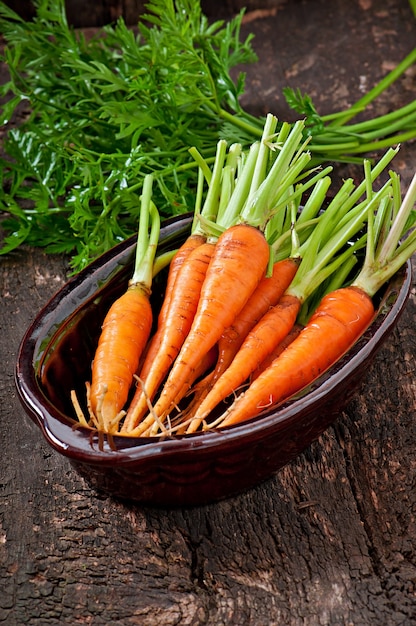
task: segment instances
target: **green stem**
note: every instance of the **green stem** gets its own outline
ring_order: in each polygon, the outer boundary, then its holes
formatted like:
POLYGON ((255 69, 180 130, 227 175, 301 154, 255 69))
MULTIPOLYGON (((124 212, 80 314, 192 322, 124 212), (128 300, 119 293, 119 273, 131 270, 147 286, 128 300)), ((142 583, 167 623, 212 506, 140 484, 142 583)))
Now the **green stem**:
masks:
POLYGON ((139 229, 137 243, 135 273, 140 265, 142 260, 146 252, 148 244, 148 235, 150 212, 150 208, 152 193, 153 179, 153 175, 146 175, 143 181, 143 187, 141 197, 141 205, 139 223, 139 229))
POLYGON ((401 117, 388 124, 383 124, 382 128, 377 128, 373 131, 363 132, 360 135, 360 140, 364 144, 379 138, 381 136, 388 137, 394 133, 400 131, 404 128, 408 128, 408 130, 416 132, 416 108, 415 111, 406 116, 401 117))
POLYGON ((368 253, 365 258, 362 269, 353 284, 364 291, 371 297, 381 288, 383 284, 393 276, 400 268, 416 251, 416 233, 415 229, 405 240, 403 244, 399 246, 399 239, 405 235, 403 229, 416 202, 416 174, 415 174, 398 212, 387 233, 383 229, 382 236, 386 238, 381 246, 374 240, 368 243, 368 253), (376 253, 371 252, 375 249, 376 253))
POLYGON ((211 102, 207 102, 207 104, 219 117, 233 125, 235 127, 247 133, 255 138, 259 138, 260 139, 263 133, 263 127, 251 121, 247 121, 240 116, 236 114, 229 113, 229 112, 222 108, 216 108, 211 102))
POLYGON ((287 124, 282 126, 277 141, 280 146, 278 154, 267 176, 263 182, 254 193, 250 195, 241 213, 240 218, 242 222, 246 222, 258 226, 263 226, 270 215, 268 211, 276 201, 276 196, 279 192, 279 188, 284 177, 288 183, 287 172, 289 168, 291 161, 295 155, 303 138, 303 133, 304 125, 303 121, 299 121, 294 124, 286 138, 287 129, 291 127, 287 124), (283 136, 283 142, 280 140, 283 136))
POLYGON ((200 167, 198 170, 197 185, 195 196, 194 212, 193 216, 193 220, 191 230, 193 234, 198 231, 200 227, 199 218, 201 214, 201 210, 203 194, 204 180, 205 180, 203 171, 200 167))
POLYGON ((344 286, 348 278, 351 274, 353 267, 357 264, 357 259, 355 255, 351 254, 345 259, 345 257, 339 265, 339 262, 336 269, 310 297, 305 300, 297 319, 297 323, 305 326, 318 305, 324 296, 329 293, 344 286))
POLYGON ((260 142, 256 142, 251 145, 247 156, 243 164, 240 172, 237 178, 236 184, 232 195, 226 207, 221 216, 221 225, 228 226, 235 222, 241 212, 250 190, 251 181, 254 171, 260 147, 260 142))
POLYGON ((270 148, 271 142, 274 137, 274 133, 277 125, 277 118, 271 114, 267 114, 266 120, 261 140, 257 159, 250 186, 249 193, 250 195, 256 191, 265 178, 270 157, 270 148))
POLYGON ((151 199, 153 178, 150 174, 144 179, 139 222, 134 272, 128 286, 140 284, 150 291, 153 275, 153 265, 159 240, 160 228, 160 221, 159 214, 151 199), (151 225, 149 235, 149 220, 151 225))
POLYGON ((380 251, 378 258, 379 263, 387 263, 392 259, 396 250, 400 239, 403 235, 403 232, 410 212, 416 200, 416 174, 415 174, 408 189, 402 204, 395 218, 392 226, 388 234, 380 251))
MULTIPOLYGON (((286 229, 278 238, 274 240, 271 249, 274 262, 285 259, 291 256, 291 230, 286 229)), ((312 232, 319 222, 319 218, 314 218, 299 224, 297 221, 295 225, 297 231, 297 235, 300 241, 297 256, 301 257, 301 247, 304 242, 307 241, 312 232)))
MULTIPOLYGON (((346 135, 354 135, 361 136, 366 132, 374 129, 378 130, 379 135, 386 134, 385 129, 388 129, 389 125, 393 122, 400 119, 409 121, 416 120, 416 101, 411 102, 386 114, 354 124, 349 124, 344 127, 332 129, 333 128, 327 125, 325 135, 326 136, 330 137, 333 132, 335 142, 339 136, 346 135)), ((313 137, 316 142, 320 142, 320 135, 313 137)))
MULTIPOLYGON (((300 199, 306 191, 312 187, 315 187, 321 179, 325 178, 333 169, 330 165, 324 169, 317 172, 318 173, 304 182, 297 184, 294 191, 288 195, 284 195, 285 188, 289 188, 290 184, 296 173, 295 169, 292 170, 290 177, 286 177, 286 180, 283 180, 280 188, 278 196, 272 205, 272 211, 274 215, 280 208, 289 202, 300 199)), ((302 164, 300 161, 297 169, 299 169, 302 164)), ((297 179, 298 183, 299 179, 297 179)))
MULTIPOLYGON (((315 227, 311 236, 303 245, 301 249, 302 260, 295 277, 290 288, 291 293, 302 299, 309 297, 328 275, 329 270, 335 256, 339 251, 363 226, 367 219, 371 219, 374 210, 379 206, 382 199, 390 194, 391 186, 390 180, 377 192, 373 192, 371 185, 375 179, 384 169, 396 152, 392 149, 372 170, 367 162, 365 166, 365 179, 354 189, 351 179, 346 180, 324 213, 319 216, 320 223, 315 227), (357 205, 359 199, 364 193, 367 197, 357 205)), ((372 245, 367 240, 367 249, 372 245)))
POLYGON ((156 256, 153 265, 153 269, 152 274, 153 278, 170 264, 172 260, 177 252, 177 248, 172 250, 156 256))
POLYGON ((324 176, 317 182, 304 206, 300 215, 297 221, 297 225, 303 223, 316 216, 316 215, 321 209, 323 204, 326 199, 327 193, 332 181, 329 176, 324 176))
MULTIPOLYGON (((340 255, 336 256, 339 252, 358 231, 362 226, 366 216, 366 211, 362 210, 358 215, 354 214, 353 218, 341 229, 334 234, 331 229, 315 227, 309 237, 300 249, 301 260, 295 276, 286 292, 298 298, 302 303, 313 294, 328 277, 332 275, 352 255, 355 250, 363 245, 362 238, 354 244, 348 246, 340 255), (321 249, 320 244, 324 244, 321 249)), ((328 225, 328 220, 325 213, 318 218, 321 224, 328 225)), ((335 211, 337 207, 333 205, 332 210, 335 211)))
POLYGON ((194 145, 189 150, 189 152, 197 164, 199 168, 203 173, 208 186, 211 182, 212 176, 212 172, 207 161, 200 153, 194 145))
MULTIPOLYGON (((213 169, 209 176, 209 183, 207 195, 204 203, 199 215, 195 215, 193 227, 193 233, 206 234, 204 223, 216 221, 219 208, 220 188, 224 164, 227 148, 227 144, 225 140, 220 140, 217 144, 216 154, 213 169)), ((203 170, 202 163, 199 170, 203 170)), ((203 175, 207 178, 206 174, 203 175)), ((195 154, 200 154, 196 152, 195 154)))
POLYGON ((355 251, 363 246, 366 238, 364 236, 352 245, 347 247, 341 254, 335 257, 335 252, 326 263, 320 264, 319 270, 314 270, 310 273, 305 275, 303 282, 296 285, 292 285, 288 288, 287 292, 297 296, 302 302, 314 295, 324 282, 331 277, 334 280, 338 280, 337 273, 340 267, 342 271, 345 265, 353 255, 355 251))
POLYGON ((357 141, 353 142, 335 145, 328 144, 319 146, 310 144, 309 149, 313 154, 321 154, 320 160, 339 160, 340 157, 345 158, 347 154, 355 155, 380 151, 386 148, 392 147, 410 140, 416 138, 416 128, 378 141, 361 144, 357 141))
POLYGON ((234 192, 240 164, 242 159, 242 148, 241 144, 233 144, 229 149, 226 161, 226 165, 223 169, 221 188, 217 220, 219 223, 223 223, 224 219, 224 213, 227 209, 229 203, 234 192))

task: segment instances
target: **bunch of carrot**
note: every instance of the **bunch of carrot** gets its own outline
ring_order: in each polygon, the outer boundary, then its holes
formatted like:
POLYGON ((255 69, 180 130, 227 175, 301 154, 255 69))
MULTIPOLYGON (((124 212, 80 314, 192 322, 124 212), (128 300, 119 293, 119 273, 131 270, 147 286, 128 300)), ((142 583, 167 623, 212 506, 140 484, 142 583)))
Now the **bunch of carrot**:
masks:
POLYGON ((280 403, 310 383, 347 351, 372 321, 374 315, 373 296, 416 250, 416 232, 409 233, 414 217, 413 205, 416 199, 416 177, 402 202, 399 177, 391 171, 386 183, 376 192, 373 185, 398 151, 391 148, 373 168, 366 160, 363 181, 358 185, 347 179, 326 207, 330 168, 322 170, 307 169, 310 158, 303 136, 303 123, 283 124, 276 135, 277 119, 268 115, 261 140, 253 144, 247 154, 238 146, 219 141, 212 171, 198 152, 191 150, 200 172, 192 232, 170 262, 164 300, 151 334, 153 318, 149 302, 158 231, 157 211, 151 200, 151 180, 144 181, 135 273, 127 291, 113 306, 106 317, 93 364, 91 382, 87 382, 87 419, 73 393, 77 417, 82 424, 108 433, 129 436, 153 436, 191 433, 240 423, 280 403))

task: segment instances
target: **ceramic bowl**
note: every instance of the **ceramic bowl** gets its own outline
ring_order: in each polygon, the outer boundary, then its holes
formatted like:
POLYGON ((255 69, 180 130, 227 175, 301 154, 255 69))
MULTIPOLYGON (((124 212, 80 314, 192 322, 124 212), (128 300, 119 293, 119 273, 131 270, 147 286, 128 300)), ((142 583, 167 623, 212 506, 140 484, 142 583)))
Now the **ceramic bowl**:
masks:
MULTIPOLYGON (((297 456, 333 422, 358 390, 375 354, 394 327, 404 307, 411 288, 411 266, 408 262, 391 280, 378 298, 376 316, 367 331, 342 359, 311 385, 277 409, 267 411, 246 423, 221 430, 162 439, 154 438, 131 438, 116 436, 109 439, 74 422, 70 396, 71 388, 83 394, 102 320, 109 305, 125 288, 132 271, 135 243, 133 238, 118 245, 69 281, 44 307, 25 334, 19 350, 16 369, 16 384, 21 402, 26 412, 41 431, 52 448, 64 455, 95 489, 113 496, 155 506, 171 507, 201 505, 237 494, 265 480, 297 456)), ((165 221, 161 230, 160 251, 174 249, 184 240, 190 229, 191 215, 165 221)), ((160 304, 165 276, 161 274, 154 284, 153 303, 156 310, 160 304)))

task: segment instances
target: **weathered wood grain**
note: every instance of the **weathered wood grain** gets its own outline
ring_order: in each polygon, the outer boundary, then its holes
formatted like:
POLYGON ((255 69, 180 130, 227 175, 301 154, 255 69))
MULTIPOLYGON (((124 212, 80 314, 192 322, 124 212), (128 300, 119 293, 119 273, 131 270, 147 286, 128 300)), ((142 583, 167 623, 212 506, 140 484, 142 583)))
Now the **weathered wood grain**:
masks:
MULTIPOLYGON (((359 394, 333 426, 301 456, 272 479, 241 496, 216 504, 191 509, 163 510, 122 503, 95 494, 64 459, 50 449, 22 413, 14 388, 13 373, 18 346, 26 327, 50 296, 63 284, 68 268, 66 258, 45 256, 40 250, 22 249, 0 260, 0 396, 0 440, 0 622, 12 626, 74 626, 78 624, 98 626, 214 625, 219 626, 411 626, 416 619, 416 297, 415 288, 396 330, 377 356, 359 394)), ((323 112, 339 109, 351 103, 416 45, 416 26, 406 0, 352 1, 300 0, 286 3, 272 16, 247 22, 246 32, 255 32, 260 64, 248 68, 245 104, 255 113, 272 111, 283 118, 289 114, 280 91, 287 83, 309 92, 323 112)), ((373 110, 383 112, 416 97, 415 70, 408 72, 389 95, 383 96, 373 110)), ((408 184, 416 164, 416 143, 404 146, 394 166, 408 184)), ((359 169, 345 166, 336 169, 337 176, 358 175, 359 169)))

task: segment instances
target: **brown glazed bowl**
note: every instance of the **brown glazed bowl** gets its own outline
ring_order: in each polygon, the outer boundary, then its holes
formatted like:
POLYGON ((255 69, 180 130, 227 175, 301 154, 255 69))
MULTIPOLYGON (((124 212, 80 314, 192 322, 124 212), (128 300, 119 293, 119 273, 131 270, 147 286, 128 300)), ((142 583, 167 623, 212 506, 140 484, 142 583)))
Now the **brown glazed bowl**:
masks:
MULTIPOLYGON (((83 394, 102 320, 109 305, 125 288, 132 271, 135 247, 135 237, 118 245, 69 281, 41 311, 25 334, 20 347, 16 369, 16 384, 21 402, 26 412, 41 431, 52 448, 64 455, 95 489, 113 496, 155 506, 171 507, 201 505, 237 494, 263 481, 297 456, 331 424, 357 391, 377 351, 393 329, 404 307, 411 288, 411 266, 408 262, 389 282, 376 303, 377 313, 368 330, 343 358, 311 385, 277 409, 270 410, 243 424, 216 431, 168 438, 132 438, 115 436, 110 439, 80 425, 75 421, 70 398, 70 389, 83 394)), ((168 219, 161 228, 160 251, 175 249, 190 231, 191 216, 168 219)), ((154 282, 154 305, 156 311, 163 295, 163 282, 166 276, 162 273, 154 282)))

